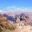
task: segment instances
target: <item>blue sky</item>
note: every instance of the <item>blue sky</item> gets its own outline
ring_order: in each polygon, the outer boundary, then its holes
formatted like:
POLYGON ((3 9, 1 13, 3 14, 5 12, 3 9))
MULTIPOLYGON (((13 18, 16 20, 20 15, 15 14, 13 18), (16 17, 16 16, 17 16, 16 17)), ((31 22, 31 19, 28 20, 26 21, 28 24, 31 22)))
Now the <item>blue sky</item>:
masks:
POLYGON ((0 0, 0 10, 3 9, 7 9, 9 7, 20 8, 25 8, 32 9, 32 0, 0 0))

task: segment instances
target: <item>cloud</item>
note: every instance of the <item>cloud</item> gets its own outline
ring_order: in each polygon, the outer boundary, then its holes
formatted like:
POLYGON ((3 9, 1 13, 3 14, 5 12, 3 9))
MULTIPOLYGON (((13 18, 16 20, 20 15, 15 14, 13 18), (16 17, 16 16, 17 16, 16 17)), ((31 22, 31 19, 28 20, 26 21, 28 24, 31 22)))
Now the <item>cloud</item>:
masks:
POLYGON ((14 6, 10 6, 12 7, 7 7, 4 9, 0 10, 0 12, 16 12, 14 13, 18 12, 16 13, 23 12, 32 12, 32 9, 28 8, 23 7, 25 8, 19 7, 21 8, 14 6))
POLYGON ((14 6, 10 6, 12 7, 7 7, 7 10, 13 12, 32 12, 32 9, 31 8, 27 8, 23 7, 25 8, 19 7, 21 8, 14 6))

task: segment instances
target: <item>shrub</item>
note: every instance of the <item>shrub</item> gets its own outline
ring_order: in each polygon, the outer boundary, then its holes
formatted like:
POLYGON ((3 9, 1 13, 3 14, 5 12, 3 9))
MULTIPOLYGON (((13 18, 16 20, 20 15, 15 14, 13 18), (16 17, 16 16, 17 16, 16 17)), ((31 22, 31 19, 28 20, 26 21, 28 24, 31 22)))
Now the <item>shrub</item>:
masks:
POLYGON ((10 30, 14 30, 16 27, 17 26, 13 26, 11 23, 11 25, 7 25, 6 28, 10 30))
POLYGON ((0 32, 2 32, 3 31, 0 27, 0 32))

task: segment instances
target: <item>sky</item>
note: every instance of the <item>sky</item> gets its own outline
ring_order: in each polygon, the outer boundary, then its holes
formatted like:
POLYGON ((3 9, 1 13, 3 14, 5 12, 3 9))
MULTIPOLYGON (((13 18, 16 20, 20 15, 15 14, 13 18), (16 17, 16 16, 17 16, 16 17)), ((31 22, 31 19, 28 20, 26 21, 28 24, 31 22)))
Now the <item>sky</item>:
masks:
POLYGON ((32 11, 32 0, 0 0, 0 12, 5 11, 13 11, 11 12, 20 11, 32 11))

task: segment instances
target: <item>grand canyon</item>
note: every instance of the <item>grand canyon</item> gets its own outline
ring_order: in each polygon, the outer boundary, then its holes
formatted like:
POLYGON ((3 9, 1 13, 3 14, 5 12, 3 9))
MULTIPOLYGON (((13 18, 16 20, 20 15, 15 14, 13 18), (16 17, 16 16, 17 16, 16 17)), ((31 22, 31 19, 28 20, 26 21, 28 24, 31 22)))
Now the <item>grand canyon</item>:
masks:
POLYGON ((32 12, 24 12, 17 14, 14 13, 14 14, 10 12, 8 13, 9 12, 5 13, 1 12, 0 15, 0 29, 1 27, 0 31, 2 28, 2 32, 32 32, 32 12))

